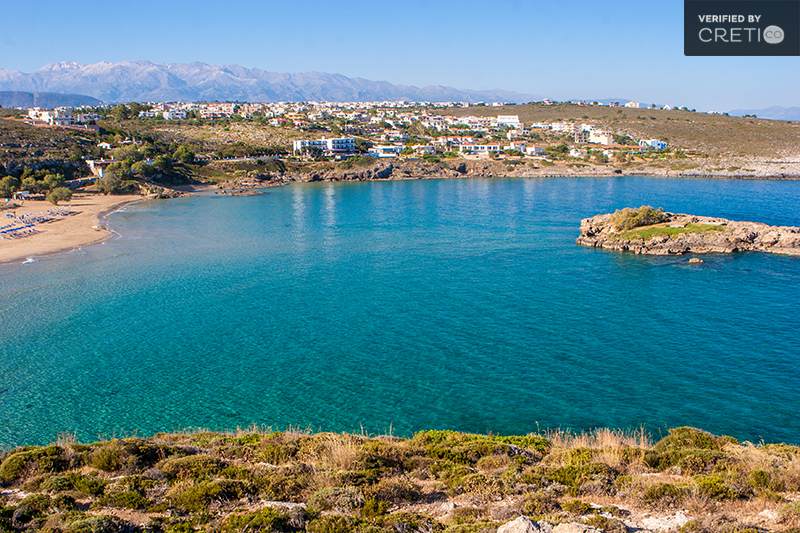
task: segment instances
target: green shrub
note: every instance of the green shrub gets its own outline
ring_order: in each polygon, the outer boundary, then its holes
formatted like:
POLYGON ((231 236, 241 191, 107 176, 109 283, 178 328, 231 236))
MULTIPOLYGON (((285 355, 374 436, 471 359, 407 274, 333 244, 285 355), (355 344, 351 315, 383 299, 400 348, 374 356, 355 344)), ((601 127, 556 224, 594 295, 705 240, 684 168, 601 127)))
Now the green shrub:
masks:
POLYGON ((451 519, 454 524, 467 524, 476 522, 479 519, 485 517, 485 510, 480 508, 472 507, 457 507, 452 510, 451 519))
POLYGON ((308 533, 352 533, 357 525, 357 520, 350 517, 335 515, 330 515, 317 518, 311 521, 308 525, 307 529, 308 533))
POLYGON ((326 487, 315 492, 308 501, 308 506, 317 510, 334 510, 340 513, 350 513, 360 508, 364 505, 364 497, 360 490, 355 488, 336 488, 326 487))
POLYGON ((685 487, 679 487, 675 485, 666 483, 658 483, 653 485, 646 487, 639 498, 643 504, 657 508, 665 508, 678 506, 689 492, 685 487))
POLYGON ((422 492, 420 486, 403 477, 391 477, 382 479, 373 485, 369 487, 366 491, 368 495, 378 500, 393 504, 415 501, 422 497, 422 492))
POLYGON ((56 446, 48 446, 46 447, 30 447, 11 452, 0 465, 0 482, 7 483, 15 481, 25 473, 53 473, 62 471, 69 467, 69 462, 62 458, 62 449, 56 446))
POLYGON ((31 494, 23 499, 20 503, 21 507, 23 505, 36 512, 42 514, 46 513, 52 505, 52 501, 51 497, 45 494, 31 494))
POLYGON ((225 521, 221 529, 222 533, 239 533, 245 531, 253 533, 264 532, 286 532, 295 530, 289 524, 288 516, 286 512, 277 510, 270 508, 265 508, 252 513, 238 514, 229 516, 225 521))
POLYGON ((586 483, 595 482, 600 482, 611 486, 618 473, 605 463, 590 463, 585 465, 573 465, 557 468, 552 468, 547 470, 545 475, 549 480, 557 482, 576 490, 586 483))
POLYGON ((108 472, 112 472, 120 470, 122 466, 122 455, 119 447, 115 442, 111 442, 93 451, 90 456, 90 465, 98 469, 108 472))
POLYGON ((400 532, 404 532, 423 531, 431 533, 440 533, 444 530, 444 526, 432 517, 423 514, 408 512, 398 512, 381 517, 378 525, 400 532))
POLYGON ((76 503, 75 499, 71 496, 64 494, 59 494, 52 498, 52 506, 60 511, 60 512, 65 513, 76 509, 76 503))
POLYGON ((778 512, 780 517, 785 519, 791 517, 800 517, 800 501, 796 501, 788 504, 780 508, 778 512))
POLYGON ((205 482, 194 485, 178 488, 168 493, 167 497, 174 505, 185 510, 195 512, 200 511, 207 507, 213 500, 220 496, 223 491, 222 487, 218 484, 213 482, 205 482))
POLYGON ((107 484, 107 482, 95 476, 89 476, 76 473, 69 475, 69 479, 74 489, 84 494, 97 496, 103 493, 107 484))
POLYGON ((623 231, 630 230, 637 227, 655 224, 663 221, 667 219, 666 214, 649 206, 642 206, 637 209, 626 208, 615 211, 611 218, 611 224, 615 231, 623 231))
POLYGON ((47 492, 63 492, 73 490, 73 485, 68 476, 55 475, 47 478, 42 481, 39 489, 47 492))
POLYGON ((723 479, 717 476, 709 476, 699 475, 692 478, 697 485, 699 492, 710 499, 719 501, 724 500, 732 500, 738 497, 738 493, 725 484, 723 479))
POLYGON ((685 449, 673 449, 661 452, 650 451, 645 454, 644 463, 649 467, 659 471, 675 466, 680 467, 683 474, 692 475, 727 470, 732 461, 721 451, 711 449, 687 448, 685 449))
POLYGON ((389 503, 372 498, 367 498, 361 510, 361 515, 366 519, 372 519, 385 514, 389 508, 389 503))
POLYGON ((554 513, 560 509, 560 505, 553 495, 542 491, 526 494, 520 505, 521 513, 527 516, 540 516, 554 513))
POLYGON ((727 439, 717 437, 704 431, 689 427, 674 428, 669 430, 669 434, 654 445, 654 451, 661 452, 691 449, 720 450, 727 439))
POLYGON ((115 517, 101 516, 93 516, 83 519, 77 520, 69 524, 66 533, 109 533, 121 531, 126 531, 129 525, 115 517))
POLYGON ((621 517, 625 515, 624 511, 618 507, 614 505, 605 505, 600 508, 601 513, 609 514, 615 517, 621 517))
POLYGON ((600 514, 595 514, 585 519, 585 524, 598 529, 606 533, 628 533, 629 529, 622 521, 616 518, 611 518, 599 515, 600 514))
POLYGON ((150 503, 150 501, 140 493, 136 491, 130 490, 107 495, 105 495, 97 501, 99 504, 113 507, 117 507, 133 509, 142 509, 147 508, 150 503))
POLYGON ((770 488, 771 480, 770 475, 768 472, 761 470, 754 470, 749 473, 748 479, 748 484, 752 487, 758 489, 770 488))
POLYGON ((218 473, 223 469, 224 465, 221 461, 213 457, 202 455, 191 455, 167 460, 160 464, 159 468, 169 479, 190 480, 200 480, 207 479, 218 473))
POLYGON ((561 508, 566 512, 573 515, 584 515, 588 513, 593 507, 589 504, 580 500, 571 500, 565 502, 561 504, 561 508))
POLYGON ((256 452, 256 457, 261 461, 275 465, 281 465, 289 461, 298 453, 299 447, 293 444, 283 444, 270 442, 265 444, 263 442, 260 448, 256 452))

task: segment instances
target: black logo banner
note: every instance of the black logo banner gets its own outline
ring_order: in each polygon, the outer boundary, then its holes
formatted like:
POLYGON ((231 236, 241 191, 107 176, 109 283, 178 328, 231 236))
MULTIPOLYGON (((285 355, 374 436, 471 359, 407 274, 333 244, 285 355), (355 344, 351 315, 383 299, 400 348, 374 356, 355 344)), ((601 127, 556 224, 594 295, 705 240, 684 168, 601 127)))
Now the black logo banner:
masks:
POLYGON ((684 0, 684 55, 689 56, 800 56, 800 0, 684 0))

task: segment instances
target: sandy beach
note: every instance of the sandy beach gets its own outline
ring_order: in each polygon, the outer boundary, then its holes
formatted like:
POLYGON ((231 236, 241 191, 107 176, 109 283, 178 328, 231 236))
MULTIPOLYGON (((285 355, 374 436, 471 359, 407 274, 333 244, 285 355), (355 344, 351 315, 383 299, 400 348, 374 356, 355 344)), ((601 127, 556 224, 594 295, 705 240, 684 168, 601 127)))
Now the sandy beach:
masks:
MULTIPOLYGON (((73 214, 63 217, 57 217, 50 221, 36 224, 35 228, 38 232, 22 237, 14 238, 0 238, 0 262, 10 262, 52 253, 102 241, 112 236, 112 232, 101 226, 100 220, 108 213, 128 203, 142 200, 143 196, 133 195, 111 196, 77 193, 70 202, 60 203, 58 207, 68 208, 73 214)), ((6 226, 15 221, 6 214, 14 214, 18 217, 32 213, 45 213, 55 208, 47 201, 28 201, 18 208, 0 211, 0 226, 6 226)))

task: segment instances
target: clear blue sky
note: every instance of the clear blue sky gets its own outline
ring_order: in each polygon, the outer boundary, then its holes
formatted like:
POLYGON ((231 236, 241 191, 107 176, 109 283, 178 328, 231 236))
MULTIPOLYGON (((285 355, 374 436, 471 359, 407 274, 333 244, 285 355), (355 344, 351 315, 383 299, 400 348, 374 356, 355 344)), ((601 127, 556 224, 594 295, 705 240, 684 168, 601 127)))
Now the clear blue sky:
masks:
POLYGON ((641 102, 683 105, 701 110, 800 106, 800 57, 683 57, 683 1, 675 0, 661 2, 610 0, 605 2, 524 0, 462 1, 413 0, 329 1, 190 1, 0 0, 0 68, 32 73, 47 64, 62 61, 93 63, 101 61, 148 60, 160 63, 200 61, 211 64, 234 64, 279 72, 320 71, 408 85, 445 85, 463 89, 503 89, 543 95, 555 99, 626 97, 641 102))

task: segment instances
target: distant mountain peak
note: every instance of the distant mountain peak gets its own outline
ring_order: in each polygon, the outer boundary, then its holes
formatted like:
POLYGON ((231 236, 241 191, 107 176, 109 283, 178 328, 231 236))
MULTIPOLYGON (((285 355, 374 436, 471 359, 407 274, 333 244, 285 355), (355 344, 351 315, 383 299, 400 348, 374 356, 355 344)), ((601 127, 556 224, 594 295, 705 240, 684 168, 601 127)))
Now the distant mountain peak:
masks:
POLYGON ((517 93, 499 90, 481 91, 463 90, 437 85, 420 88, 320 72, 290 73, 275 73, 233 64, 211 65, 202 62, 161 64, 144 61, 102 62, 86 65, 69 61, 47 65, 32 74, 0 69, 0 91, 14 91, 86 94, 106 102, 187 101, 218 100, 262 102, 287 101, 395 101, 399 100, 420 101, 506 101, 525 102, 543 99, 538 95, 517 93))

